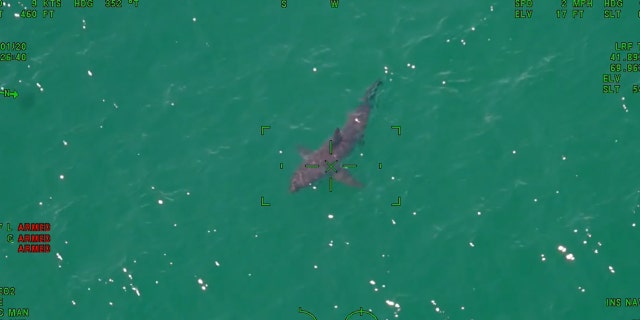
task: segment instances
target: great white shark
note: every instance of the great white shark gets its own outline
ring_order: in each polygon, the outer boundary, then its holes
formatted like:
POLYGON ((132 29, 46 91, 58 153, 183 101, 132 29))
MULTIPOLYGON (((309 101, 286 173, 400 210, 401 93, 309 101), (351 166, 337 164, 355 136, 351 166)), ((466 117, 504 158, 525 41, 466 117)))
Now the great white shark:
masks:
POLYGON ((353 178, 349 172, 343 168, 340 162, 348 156, 359 142, 362 140, 372 106, 377 90, 383 81, 377 80, 368 88, 358 107, 348 115, 348 119, 342 129, 336 128, 331 139, 326 142, 318 149, 314 152, 299 146, 299 151, 303 159, 303 161, 294 173, 291 180, 290 188, 290 192, 295 192, 330 174, 335 180, 354 187, 362 187, 362 184, 353 178))

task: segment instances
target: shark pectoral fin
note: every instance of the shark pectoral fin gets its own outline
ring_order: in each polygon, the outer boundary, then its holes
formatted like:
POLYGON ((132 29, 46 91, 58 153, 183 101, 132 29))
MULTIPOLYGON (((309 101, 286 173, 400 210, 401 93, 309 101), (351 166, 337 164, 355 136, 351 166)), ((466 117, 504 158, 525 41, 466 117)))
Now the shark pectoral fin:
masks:
POLYGON ((333 176, 336 180, 350 186, 357 187, 362 187, 363 185, 354 178, 353 177, 347 170, 342 169, 333 175, 333 176))
POLYGON ((301 157, 306 160, 312 153, 312 151, 302 146, 298 146, 298 151, 301 157))
POLYGON ((338 128, 336 128, 333 135, 333 143, 336 145, 340 143, 342 139, 342 135, 340 129, 338 128))

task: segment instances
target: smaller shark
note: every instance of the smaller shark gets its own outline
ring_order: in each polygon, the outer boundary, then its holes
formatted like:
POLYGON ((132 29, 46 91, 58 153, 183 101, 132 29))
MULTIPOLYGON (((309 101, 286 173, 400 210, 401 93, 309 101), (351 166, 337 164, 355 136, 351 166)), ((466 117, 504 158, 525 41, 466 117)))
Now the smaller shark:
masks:
POLYGON ((336 128, 331 139, 323 144, 319 149, 313 152, 299 146, 299 151, 304 161, 297 169, 293 175, 290 186, 290 192, 295 192, 328 175, 345 184, 356 187, 362 187, 362 184, 353 178, 348 171, 342 168, 338 163, 349 155, 358 143, 362 140, 374 99, 378 88, 383 82, 378 80, 368 88, 364 97, 362 98, 361 103, 353 112, 348 115, 348 119, 342 129, 336 128))

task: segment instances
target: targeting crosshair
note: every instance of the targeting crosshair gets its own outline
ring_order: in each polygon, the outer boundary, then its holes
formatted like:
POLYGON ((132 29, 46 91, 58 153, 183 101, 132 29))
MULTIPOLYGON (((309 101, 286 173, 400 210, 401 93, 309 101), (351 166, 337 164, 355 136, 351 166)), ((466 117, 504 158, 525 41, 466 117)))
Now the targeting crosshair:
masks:
MULTIPOLYGON (((340 161, 336 159, 332 162, 325 159, 319 159, 326 167, 323 173, 329 175, 329 191, 331 192, 333 188, 334 175, 340 172, 336 165, 340 161), (330 170, 332 174, 328 174, 330 170)), ((320 169, 320 163, 319 165, 316 160, 314 163, 307 163, 303 165, 303 169, 320 169)), ((264 195, 260 195, 260 206, 265 207, 271 206, 271 203, 265 201, 264 195)), ((401 136, 401 125, 392 125, 390 128, 396 132, 397 136, 401 136)), ((264 136, 267 130, 271 129, 272 127, 268 125, 260 126, 260 135, 264 136)), ((344 164, 340 168, 349 169, 357 168, 359 166, 354 163, 344 164)), ((396 202, 390 203, 392 207, 401 207, 401 197, 397 196, 396 202)), ((333 154, 333 139, 328 140, 329 153, 333 154)), ((284 162, 279 162, 279 169, 283 170, 285 166, 284 162)), ((378 169, 382 171, 382 162, 378 162, 378 169)), ((349 172, 345 171, 343 172, 347 173, 349 172)))
MULTIPOLYGON (((345 317, 345 320, 349 320, 352 316, 357 314, 361 316, 361 317, 365 314, 369 315, 373 320, 378 320, 377 316, 370 311, 366 310, 364 310, 361 306, 359 309, 351 312, 345 317)), ((312 318, 314 320, 318 320, 310 311, 306 310, 299 306, 298 311, 300 313, 305 314, 312 318)))
POLYGON ((333 147, 334 145, 334 140, 330 139, 328 142, 328 154, 326 155, 329 159, 312 159, 313 163, 304 163, 304 169, 320 169, 321 165, 317 163, 320 160, 324 162, 324 174, 328 175, 329 179, 329 192, 333 192, 333 184, 334 176, 337 180, 347 184, 361 186, 361 184, 351 177, 349 173, 345 171, 339 171, 339 169, 350 169, 359 167, 354 163, 344 164, 337 168, 336 166, 340 160, 334 157, 333 147))

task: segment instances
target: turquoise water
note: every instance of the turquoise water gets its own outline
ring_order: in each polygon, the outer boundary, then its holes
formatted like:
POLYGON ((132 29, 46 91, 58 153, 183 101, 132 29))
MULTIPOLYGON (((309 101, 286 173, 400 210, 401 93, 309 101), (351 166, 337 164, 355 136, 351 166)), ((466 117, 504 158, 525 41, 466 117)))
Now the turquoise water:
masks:
POLYGON ((16 296, 4 296, 4 307, 30 307, 30 319, 265 319, 304 318, 298 307, 312 312, 319 320, 340 319, 362 307, 382 319, 640 319, 639 307, 606 307, 606 298, 640 297, 637 215, 640 193, 638 99, 630 90, 638 76, 624 73, 622 94, 602 94, 603 74, 608 73, 615 42, 637 41, 635 7, 630 2, 621 20, 603 21, 601 2, 586 11, 584 19, 555 19, 556 5, 537 3, 532 21, 514 20, 514 3, 376 2, 341 1, 339 9, 331 9, 327 1, 290 1, 284 10, 278 1, 198 2, 141 1, 138 8, 106 9, 101 1, 91 9, 78 9, 65 0, 52 19, 19 20, 12 17, 23 5, 9 0, 0 23, 2 41, 27 41, 29 61, 0 63, 0 86, 19 91, 19 99, 0 98, 0 196, 1 222, 50 222, 51 254, 17 254, 17 243, 1 246, 0 285, 16 287, 16 296), (295 147, 317 148, 343 123, 368 86, 378 77, 384 80, 364 141, 348 160, 359 164, 352 174, 366 186, 359 190, 337 184, 329 194, 327 180, 297 194, 288 193, 289 178, 301 160, 295 147), (401 136, 390 127, 401 124, 401 136), (401 196, 401 207, 390 206, 401 196), (260 126, 272 127, 260 136, 260 126), (272 206, 260 206, 261 197, 272 206))

